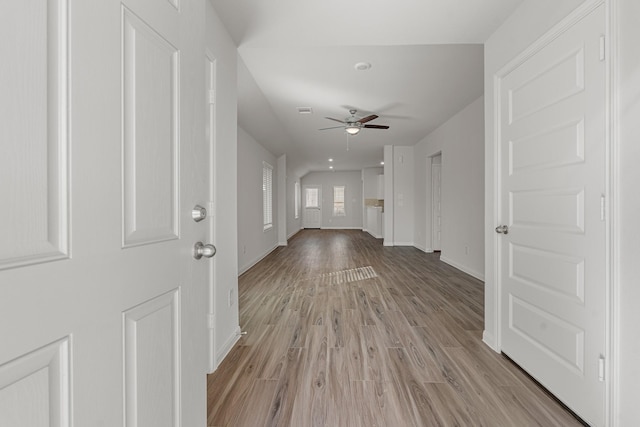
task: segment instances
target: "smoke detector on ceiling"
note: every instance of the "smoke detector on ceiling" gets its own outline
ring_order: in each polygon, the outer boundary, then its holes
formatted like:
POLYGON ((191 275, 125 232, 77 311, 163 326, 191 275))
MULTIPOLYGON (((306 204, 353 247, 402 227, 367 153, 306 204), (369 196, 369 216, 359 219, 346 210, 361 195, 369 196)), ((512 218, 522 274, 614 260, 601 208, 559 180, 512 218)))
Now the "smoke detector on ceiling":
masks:
POLYGON ((371 68, 371 64, 367 62, 359 62, 354 65, 354 68, 359 71, 363 71, 368 70, 371 68))

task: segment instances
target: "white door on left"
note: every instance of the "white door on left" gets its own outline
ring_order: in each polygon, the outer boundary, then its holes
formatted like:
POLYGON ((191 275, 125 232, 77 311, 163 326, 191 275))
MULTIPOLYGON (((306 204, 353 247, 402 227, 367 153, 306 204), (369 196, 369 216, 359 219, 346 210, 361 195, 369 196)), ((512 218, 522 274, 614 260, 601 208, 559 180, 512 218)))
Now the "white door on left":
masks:
POLYGON ((209 259, 194 260, 190 250, 198 239, 206 243, 207 225, 191 220, 191 207, 208 199, 208 159, 205 135, 203 48, 204 0, 132 0, 118 1, 23 0, 4 3, 0 19, 0 48, 3 58, 0 75, 0 321, 0 426, 178 426, 205 425, 206 416, 206 282, 209 259))

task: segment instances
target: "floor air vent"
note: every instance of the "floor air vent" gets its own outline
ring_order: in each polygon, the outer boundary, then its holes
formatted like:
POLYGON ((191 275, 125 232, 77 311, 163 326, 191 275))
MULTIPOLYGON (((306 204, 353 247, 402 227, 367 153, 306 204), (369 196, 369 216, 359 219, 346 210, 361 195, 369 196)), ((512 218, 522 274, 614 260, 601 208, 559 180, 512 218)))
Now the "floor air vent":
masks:
POLYGON ((363 280, 369 279, 378 277, 374 270, 370 265, 366 267, 362 267, 334 272, 326 273, 320 276, 322 278, 332 284, 348 283, 363 280))

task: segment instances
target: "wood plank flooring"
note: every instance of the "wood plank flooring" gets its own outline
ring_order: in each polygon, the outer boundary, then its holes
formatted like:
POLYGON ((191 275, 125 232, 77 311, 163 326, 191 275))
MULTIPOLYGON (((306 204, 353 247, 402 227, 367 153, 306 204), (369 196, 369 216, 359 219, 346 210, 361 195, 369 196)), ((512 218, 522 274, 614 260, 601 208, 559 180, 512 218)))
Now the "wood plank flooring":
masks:
POLYGON ((287 247, 280 247, 239 278, 240 325, 246 333, 213 375, 208 376, 208 427, 247 426, 367 426, 579 426, 583 425, 508 360, 481 343, 483 324, 483 283, 439 261, 439 254, 426 254, 414 248, 386 247, 366 233, 353 230, 303 230, 294 236, 287 247))

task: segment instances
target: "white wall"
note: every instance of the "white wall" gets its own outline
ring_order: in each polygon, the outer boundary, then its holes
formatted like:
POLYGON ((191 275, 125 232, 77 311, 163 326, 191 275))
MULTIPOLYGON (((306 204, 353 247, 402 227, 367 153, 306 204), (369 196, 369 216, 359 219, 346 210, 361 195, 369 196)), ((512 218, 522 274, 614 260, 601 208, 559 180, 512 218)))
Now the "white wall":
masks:
POLYGON ((384 184, 385 210, 383 220, 384 225, 383 226, 383 246, 394 246, 394 213, 395 209, 393 192, 394 182, 394 146, 388 145, 384 147, 384 184))
POLYGON ((640 340, 638 332, 640 321, 640 311, 637 306, 640 301, 640 243, 640 198, 638 194, 638 184, 640 180, 640 82, 640 51, 637 46, 640 39, 640 2, 636 0, 618 0, 611 3, 617 7, 612 14, 619 23, 619 32, 615 35, 619 37, 619 71, 613 76, 619 84, 616 94, 619 98, 619 104, 615 105, 614 126, 618 124, 619 138, 616 145, 619 151, 615 152, 614 169, 618 171, 618 176, 614 178, 619 184, 619 198, 613 201, 618 215, 614 216, 615 236, 618 246, 614 245, 614 271, 618 267, 616 276, 619 294, 615 296, 617 320, 620 326, 619 331, 619 350, 619 385, 614 391, 619 398, 619 408, 614 408, 614 412, 619 418, 619 426, 640 425, 640 340))
POLYGON ((277 183, 278 169, 277 158, 263 147, 241 128, 238 126, 238 166, 237 170, 238 182, 238 250, 237 255, 240 274, 247 270, 278 246, 278 187, 277 183), (263 193, 262 182, 263 162, 270 164, 273 168, 273 198, 272 202, 273 212, 273 227, 265 231, 263 225, 263 193))
POLYGON ((215 12, 209 1, 206 1, 206 49, 216 60, 216 79, 215 86, 216 94, 215 123, 215 167, 214 204, 217 208, 214 217, 214 243, 217 248, 217 253, 213 260, 214 266, 214 294, 211 303, 216 316, 215 343, 216 362, 220 362, 238 338, 239 328, 239 320, 237 298, 238 278, 237 235, 237 149, 236 145, 237 137, 237 49, 215 12), (237 300, 230 307, 228 295, 231 291, 237 300))
POLYGON ((302 179, 302 186, 309 185, 317 185, 322 187, 322 228, 349 228, 362 229, 363 225, 363 217, 362 184, 361 171, 337 171, 335 172, 312 172, 306 175, 302 179), (346 216, 333 216, 333 187, 345 185, 345 204, 346 216))
POLYGON ((381 167, 375 167, 373 168, 365 168, 362 170, 363 190, 363 199, 378 199, 378 175, 384 174, 384 169, 381 167))
POLYGON ((414 147, 415 175, 415 214, 414 239, 416 247, 428 251, 432 251, 431 157, 442 153, 442 190, 441 213, 442 217, 441 260, 446 262, 480 279, 484 278, 484 99, 480 97, 435 130, 414 147))
POLYGON ((393 146, 393 187, 391 197, 387 197, 387 194, 385 190, 385 208, 387 202, 393 202, 393 246, 414 246, 414 200, 415 196, 414 159, 414 147, 400 146, 393 146))

